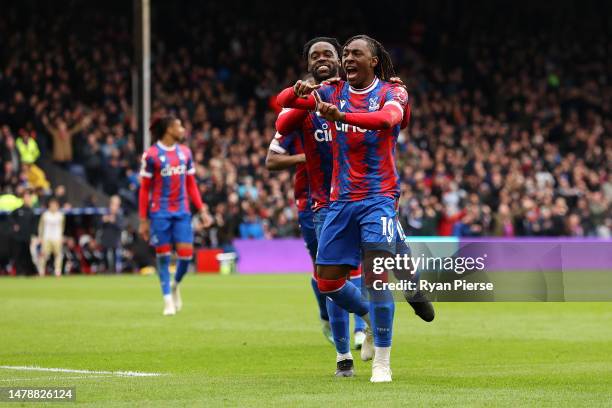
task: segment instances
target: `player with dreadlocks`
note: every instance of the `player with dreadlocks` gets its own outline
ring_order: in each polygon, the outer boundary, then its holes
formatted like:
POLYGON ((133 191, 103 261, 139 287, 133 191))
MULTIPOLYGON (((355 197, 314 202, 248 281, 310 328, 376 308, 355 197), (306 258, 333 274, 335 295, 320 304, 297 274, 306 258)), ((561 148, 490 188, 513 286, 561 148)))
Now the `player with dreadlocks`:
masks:
MULTIPOLYGON (((274 170, 293 167, 292 158, 298 156, 294 153, 301 153, 301 163, 297 164, 295 180, 296 201, 298 204, 300 229, 310 251, 314 266, 318 245, 318 238, 328 210, 332 170, 332 146, 330 124, 323 118, 314 113, 299 109, 283 109, 276 122, 277 133, 270 146, 266 163, 269 169, 274 170), (306 179, 305 186, 308 203, 306 208, 301 208, 298 196, 298 181, 301 174, 306 179)), ((329 330, 337 352, 337 363, 336 376, 345 377, 353 375, 353 358, 350 352, 350 324, 348 312, 336 305, 317 288, 316 267, 311 282, 319 304, 321 320, 329 330)), ((340 62, 341 46, 335 38, 327 37, 316 37, 307 42, 304 46, 302 54, 307 66, 308 74, 315 85, 340 76, 340 62)), ((360 349, 368 337, 368 342, 364 347, 373 347, 371 336, 366 335, 365 322, 358 316, 354 314, 354 330, 355 348, 360 349)), ((350 278, 357 287, 361 287, 361 270, 355 269, 351 271, 350 278)))
POLYGON ((345 310, 362 316, 372 326, 375 346, 373 356, 364 354, 363 347, 361 356, 364 361, 373 357, 371 382, 391 382, 390 356, 394 310, 392 294, 386 290, 374 290, 373 279, 385 281, 389 271, 373 276, 373 263, 396 252, 397 201, 399 197, 399 179, 395 163, 395 147, 402 119, 409 109, 407 92, 404 87, 388 81, 395 75, 390 55, 379 42, 366 35, 359 35, 349 39, 343 47, 342 64, 347 80, 328 85, 315 85, 299 81, 279 94, 278 103, 282 106, 316 111, 323 117, 332 123, 333 167, 329 210, 322 228, 316 262, 319 289, 345 310), (349 271, 360 263, 362 250, 365 276, 370 302, 363 300, 360 292, 347 278, 349 271))
POLYGON ((173 315, 182 308, 182 301, 179 289, 179 284, 186 273, 193 256, 193 236, 191 221, 190 201, 199 212, 206 224, 210 217, 207 207, 203 204, 196 184, 192 155, 189 148, 181 144, 185 138, 185 129, 176 117, 169 115, 155 119, 149 128, 156 142, 142 155, 141 184, 139 195, 139 232, 145 241, 149 240, 156 250, 158 271, 164 300, 164 316, 173 315), (170 256, 174 244, 177 256, 176 274, 172 285, 169 272, 170 256))

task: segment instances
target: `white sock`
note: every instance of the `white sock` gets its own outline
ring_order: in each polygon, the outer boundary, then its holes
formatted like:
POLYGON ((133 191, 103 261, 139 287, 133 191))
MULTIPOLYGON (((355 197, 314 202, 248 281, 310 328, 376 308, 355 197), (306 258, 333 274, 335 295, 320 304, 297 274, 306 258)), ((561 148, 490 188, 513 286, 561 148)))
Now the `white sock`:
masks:
POLYGON ((353 357, 350 351, 347 353, 337 353, 337 356, 336 361, 338 362, 349 359, 353 360, 353 357))
POLYGON ((373 364, 377 363, 386 366, 390 366, 390 357, 391 347, 375 347, 374 359, 373 364))
POLYGON ((164 298, 164 302, 167 303, 172 302, 172 295, 170 294, 166 295, 164 295, 163 298, 164 298))

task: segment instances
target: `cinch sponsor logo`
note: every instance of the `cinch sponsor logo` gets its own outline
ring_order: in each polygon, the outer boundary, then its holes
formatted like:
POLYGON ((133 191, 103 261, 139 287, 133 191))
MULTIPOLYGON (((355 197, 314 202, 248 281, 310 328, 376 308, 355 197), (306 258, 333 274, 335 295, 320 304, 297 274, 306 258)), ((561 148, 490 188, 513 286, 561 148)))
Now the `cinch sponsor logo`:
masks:
POLYGON ((181 175, 186 173, 186 165, 182 164, 181 165, 175 166, 171 166, 167 165, 161 169, 161 176, 164 177, 168 177, 177 175, 181 175))
POLYGON ((325 123, 321 125, 321 129, 317 129, 314 133, 314 137, 317 142, 331 142, 332 140, 332 136, 331 131, 326 123, 325 123))
POLYGON ((348 132, 348 131, 364 133, 367 132, 367 129, 363 129, 353 125, 350 125, 346 123, 338 122, 334 122, 337 131, 348 132))

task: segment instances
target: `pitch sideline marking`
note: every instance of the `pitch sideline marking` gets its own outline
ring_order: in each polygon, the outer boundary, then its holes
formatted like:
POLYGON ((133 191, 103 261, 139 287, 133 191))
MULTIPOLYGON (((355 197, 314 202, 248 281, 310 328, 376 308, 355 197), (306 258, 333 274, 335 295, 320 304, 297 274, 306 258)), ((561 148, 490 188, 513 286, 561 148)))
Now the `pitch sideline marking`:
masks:
POLYGON ((107 371, 85 370, 78 369, 58 368, 49 368, 34 366, 14 366, 0 365, 0 369, 16 370, 21 371, 34 371, 55 372, 59 372, 83 374, 99 374, 112 375, 122 377, 155 377, 165 375, 161 373, 153 373, 133 371, 107 371))
POLYGON ((42 380, 46 381, 53 380, 78 379, 84 379, 107 378, 115 378, 111 375, 87 375, 85 376, 67 376, 45 377, 23 378, 5 379, 1 379, 0 382, 4 382, 27 381, 33 381, 42 380))

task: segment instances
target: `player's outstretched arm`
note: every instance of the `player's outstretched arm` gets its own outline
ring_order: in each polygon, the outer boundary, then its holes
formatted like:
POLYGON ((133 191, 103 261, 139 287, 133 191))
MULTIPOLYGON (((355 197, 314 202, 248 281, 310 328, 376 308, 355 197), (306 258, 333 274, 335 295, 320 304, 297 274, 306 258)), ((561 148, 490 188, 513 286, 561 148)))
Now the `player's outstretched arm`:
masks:
MULTIPOLYGON (((311 92, 306 94, 301 90, 297 93, 294 86, 284 89, 277 97, 277 102, 281 107, 286 108, 291 108, 307 110, 316 110, 316 102, 311 92)), ((308 85, 312 88, 311 91, 315 89, 321 85, 308 85)))

